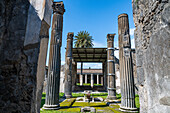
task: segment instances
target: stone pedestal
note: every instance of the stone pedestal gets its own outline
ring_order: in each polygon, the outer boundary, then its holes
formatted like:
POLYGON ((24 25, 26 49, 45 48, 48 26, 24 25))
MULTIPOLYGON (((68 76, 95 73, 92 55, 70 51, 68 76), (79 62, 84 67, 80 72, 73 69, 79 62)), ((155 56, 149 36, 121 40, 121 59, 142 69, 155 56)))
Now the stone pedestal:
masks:
POLYGON ((106 100, 110 102, 115 100, 116 98, 116 87, 115 72, 115 66, 114 61, 115 63, 114 58, 114 38, 115 34, 108 34, 107 37, 107 68, 108 84, 108 96, 106 100))
POLYGON ((83 84, 83 75, 80 74, 80 86, 84 85, 83 84))
POLYGON ((119 42, 119 55, 120 71, 121 89, 121 103, 120 110, 129 112, 131 111, 135 112, 133 111, 137 110, 137 109, 135 105, 135 94, 134 85, 133 68, 132 63, 131 48, 131 44, 129 32, 129 28, 128 15, 126 14, 122 14, 118 16, 118 24, 119 42))
POLYGON ((87 73, 85 76, 85 82, 87 85, 87 73))
POLYGON ((65 95, 66 98, 71 98, 72 96, 72 51, 73 41, 73 37, 74 33, 68 33, 67 38, 67 46, 66 51, 66 55, 65 59, 66 57, 65 63, 66 61, 65 70, 66 68, 65 73, 65 86, 64 88, 65 90, 64 89, 65 95))
POLYGON ((46 91, 46 98, 45 103, 43 107, 43 109, 53 110, 54 109, 59 109, 59 94, 60 78, 60 74, 61 56, 60 52, 62 37, 63 20, 63 16, 64 12, 65 11, 63 2, 53 2, 53 20, 51 36, 50 49, 49 59, 48 70, 47 86, 46 91))
POLYGON ((94 77, 92 73, 91 75, 91 85, 92 89, 94 85, 94 77))

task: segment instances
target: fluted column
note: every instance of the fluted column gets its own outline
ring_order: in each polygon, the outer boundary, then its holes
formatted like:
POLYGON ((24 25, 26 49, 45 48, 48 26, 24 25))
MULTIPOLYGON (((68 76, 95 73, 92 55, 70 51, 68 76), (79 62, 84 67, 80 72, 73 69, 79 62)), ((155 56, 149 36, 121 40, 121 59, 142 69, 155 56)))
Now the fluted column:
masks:
POLYGON ((45 109, 59 109, 59 92, 60 78, 60 74, 61 56, 60 51, 62 39, 63 20, 63 15, 65 11, 63 2, 53 2, 53 6, 52 4, 53 9, 53 13, 52 28, 51 35, 50 50, 49 59, 48 70, 47 87, 46 94, 46 98, 45 103, 43 107, 45 109))
POLYGON ((115 70, 114 55, 114 38, 115 34, 108 34, 107 37, 107 68, 108 84, 108 95, 107 100, 111 102, 111 101, 116 99, 116 85, 115 74, 115 70))
POLYGON ((85 74, 85 82, 87 85, 87 74, 85 74))
POLYGON ((73 39, 74 33, 68 33, 67 36, 67 44, 65 62, 66 62, 65 69, 66 69, 65 72, 65 83, 64 90, 66 99, 67 98, 71 98, 72 96, 72 53, 73 39))
POLYGON ((119 42, 119 57, 120 69, 121 93, 121 103, 120 110, 125 111, 123 110, 132 111, 137 110, 136 106, 135 105, 135 94, 134 85, 133 68, 132 63, 131 48, 131 44, 129 32, 129 28, 128 15, 126 14, 122 14, 118 16, 118 24, 119 42))
POLYGON ((91 75, 91 85, 92 89, 94 85, 94 77, 92 73, 91 75))

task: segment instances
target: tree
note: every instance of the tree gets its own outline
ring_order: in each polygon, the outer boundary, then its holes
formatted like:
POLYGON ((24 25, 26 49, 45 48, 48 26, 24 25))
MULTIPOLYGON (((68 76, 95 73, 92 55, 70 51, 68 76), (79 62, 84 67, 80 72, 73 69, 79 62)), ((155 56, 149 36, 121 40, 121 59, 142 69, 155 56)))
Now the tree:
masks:
POLYGON ((93 41, 92 36, 89 36, 91 35, 87 32, 85 31, 82 31, 78 32, 77 36, 75 36, 74 42, 75 40, 74 44, 76 45, 73 45, 77 48, 92 48, 94 44, 91 42, 93 41))
MULTIPOLYGON (((75 36, 74 42, 75 40, 74 44, 76 45, 73 45, 77 48, 92 48, 94 44, 91 42, 93 41, 92 36, 89 36, 91 35, 87 32, 85 31, 82 31, 78 32, 77 36, 75 36)), ((81 61, 81 75, 82 73, 83 64, 81 61)))

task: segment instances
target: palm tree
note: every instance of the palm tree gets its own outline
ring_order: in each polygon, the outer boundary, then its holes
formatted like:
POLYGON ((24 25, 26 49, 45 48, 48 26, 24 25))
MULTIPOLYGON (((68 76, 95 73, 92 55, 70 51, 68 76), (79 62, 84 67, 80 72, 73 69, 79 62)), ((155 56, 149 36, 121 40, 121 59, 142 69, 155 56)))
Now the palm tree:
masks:
MULTIPOLYGON (((85 31, 82 31, 78 32, 77 36, 75 36, 74 42, 75 40, 74 44, 76 45, 73 45, 77 48, 92 48, 94 44, 91 42, 93 41, 92 36, 89 36, 91 35, 87 32, 85 31)), ((81 75, 82 73, 83 64, 81 61, 81 75)))
POLYGON ((94 44, 91 42, 93 41, 92 36, 89 36, 91 35, 87 32, 85 31, 82 31, 78 32, 77 36, 75 36, 74 42, 75 40, 74 44, 76 45, 73 45, 77 48, 92 48, 94 44))

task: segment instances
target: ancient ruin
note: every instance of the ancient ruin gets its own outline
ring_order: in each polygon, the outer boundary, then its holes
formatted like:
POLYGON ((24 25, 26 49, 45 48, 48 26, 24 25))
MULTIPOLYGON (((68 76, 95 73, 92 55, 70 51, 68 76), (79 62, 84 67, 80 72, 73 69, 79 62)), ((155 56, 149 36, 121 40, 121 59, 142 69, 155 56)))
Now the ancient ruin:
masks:
POLYGON ((123 111, 130 110, 134 111, 137 110, 135 103, 135 93, 134 84, 133 69, 132 62, 131 45, 129 31, 129 26, 128 15, 126 14, 122 14, 118 16, 118 24, 119 42, 119 54, 120 72, 121 90, 121 104, 120 109, 123 111))
POLYGON ((60 50, 62 39, 63 20, 63 15, 65 11, 63 2, 53 2, 53 21, 51 35, 50 51, 49 60, 49 65, 47 83, 46 98, 45 103, 43 107, 45 109, 58 109, 59 107, 59 91, 60 77, 60 73, 61 57, 60 50))
POLYGON ((75 112, 121 112, 139 112, 138 109, 142 113, 168 113, 170 110, 170 72, 169 68, 170 60, 170 52, 169 54, 170 46, 169 42, 170 36, 170 5, 168 0, 150 0, 146 1, 142 0, 132 0, 133 13, 133 17, 135 25, 135 31, 134 35, 135 41, 135 49, 131 49, 131 41, 130 36, 128 15, 122 12, 118 17, 118 32, 119 48, 114 48, 114 40, 115 34, 107 34, 107 48, 77 48, 73 47, 74 32, 69 32, 67 35, 67 43, 65 57, 65 65, 61 65, 61 50, 62 42, 66 41, 62 40, 63 24, 63 15, 65 11, 64 3, 62 1, 56 2, 49 0, 11 0, 1 0, 0 3, 0 91, 0 113, 39 113, 48 110, 53 110, 75 112), (79 69, 77 66, 78 63, 102 63, 102 69, 79 69), (140 109, 136 107, 135 94, 139 94, 140 109), (46 66, 48 43, 50 46, 49 61, 48 66, 46 66), (114 51, 119 51, 119 59, 115 58, 114 51), (49 29, 51 27, 50 43, 49 41, 49 29), (51 18, 53 14, 52 23, 51 25, 51 18), (75 91, 80 97, 75 95, 75 91), (42 90, 46 91, 44 94, 42 90))

